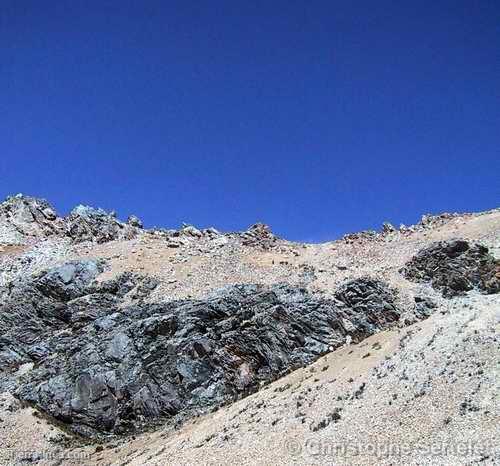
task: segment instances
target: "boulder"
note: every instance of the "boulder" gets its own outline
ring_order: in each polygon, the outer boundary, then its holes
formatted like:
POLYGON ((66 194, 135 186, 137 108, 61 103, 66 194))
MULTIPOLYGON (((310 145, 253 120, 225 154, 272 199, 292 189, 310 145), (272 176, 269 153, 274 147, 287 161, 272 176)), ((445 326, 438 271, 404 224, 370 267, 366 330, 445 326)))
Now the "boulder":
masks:
POLYGON ((482 292, 489 294, 500 292, 500 261, 495 259, 489 252, 487 247, 480 244, 473 244, 461 239, 436 242, 421 250, 407 263, 402 272, 408 279, 419 282, 430 282, 434 288, 440 290, 445 297, 451 297, 461 295, 474 288, 478 289, 482 292))
POLYGON ((82 296, 87 294, 87 286, 103 271, 103 267, 102 263, 91 260, 85 260, 81 261, 72 261, 43 273, 38 277, 34 283, 37 289, 47 296, 51 296, 65 302, 82 296))
POLYGON ((191 225, 184 225, 181 229, 179 233, 185 236, 197 238, 202 238, 203 234, 200 230, 195 227, 191 225))

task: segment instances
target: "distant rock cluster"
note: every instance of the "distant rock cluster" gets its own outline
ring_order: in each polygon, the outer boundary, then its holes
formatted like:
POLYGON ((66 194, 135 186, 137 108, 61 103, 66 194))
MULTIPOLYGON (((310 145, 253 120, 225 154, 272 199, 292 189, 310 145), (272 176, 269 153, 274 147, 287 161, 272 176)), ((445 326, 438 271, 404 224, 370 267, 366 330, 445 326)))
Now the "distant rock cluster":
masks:
POLYGON ((257 223, 250 227, 247 231, 240 234, 244 245, 257 246, 261 247, 265 249, 269 249, 273 247, 277 241, 277 237, 273 234, 269 226, 261 223, 257 223))
POLYGON ((442 241, 434 243, 420 251, 405 267, 402 271, 408 279, 421 282, 430 282, 433 287, 441 291, 444 297, 451 297, 463 294, 471 289, 476 288, 485 293, 491 294, 500 292, 500 262, 493 257, 485 246, 478 244, 471 244, 464 240, 457 239, 452 241, 442 241))
POLYGON ((127 224, 118 221, 115 216, 103 210, 80 205, 73 210, 65 220, 66 230, 66 234, 76 242, 91 241, 101 243, 119 239, 131 239, 137 235, 137 230, 142 228, 142 224, 136 216, 130 218, 127 224))
POLYGON ((165 239, 168 247, 177 248, 190 244, 190 241, 204 238, 212 240, 217 240, 221 242, 226 242, 225 237, 226 236, 214 228, 199 229, 192 225, 187 224, 183 224, 181 228, 177 230, 173 229, 168 229, 158 228, 146 231, 147 234, 165 239))
POLYGON ((214 228, 199 229, 192 225, 185 224, 179 229, 170 229, 154 228, 150 230, 144 230, 143 222, 135 215, 130 215, 125 223, 118 220, 115 212, 108 212, 103 209, 80 205, 75 208, 65 217, 59 217, 53 207, 45 200, 19 194, 7 198, 0 206, 0 243, 17 244, 22 244, 31 239, 44 239, 52 237, 68 238, 74 243, 88 242, 101 243, 117 240, 125 240, 132 239, 143 233, 165 238, 169 247, 176 248, 186 245, 192 240, 204 238, 215 240, 216 246, 226 244, 231 237, 245 245, 265 249, 272 249, 276 244, 278 238, 273 234, 268 226, 261 223, 257 223, 244 232, 222 234, 214 228))
POLYGON ((44 200, 18 194, 8 198, 0 205, 0 242, 4 235, 9 241, 22 243, 25 239, 30 237, 45 238, 53 236, 67 237, 76 242, 89 241, 100 243, 120 239, 130 239, 136 236, 142 227, 142 222, 135 216, 130 216, 127 223, 120 222, 113 213, 109 213, 103 210, 81 205, 77 207, 66 217, 59 217, 54 209, 48 202, 44 200))
POLYGON ((418 231, 430 230, 444 225, 456 218, 470 215, 471 214, 448 213, 443 213, 438 215, 426 214, 422 216, 419 222, 415 225, 407 226, 401 223, 399 227, 396 227, 389 222, 383 222, 380 231, 371 230, 367 230, 343 235, 342 240, 349 244, 356 243, 364 243, 372 241, 394 238, 395 235, 408 236, 418 231))

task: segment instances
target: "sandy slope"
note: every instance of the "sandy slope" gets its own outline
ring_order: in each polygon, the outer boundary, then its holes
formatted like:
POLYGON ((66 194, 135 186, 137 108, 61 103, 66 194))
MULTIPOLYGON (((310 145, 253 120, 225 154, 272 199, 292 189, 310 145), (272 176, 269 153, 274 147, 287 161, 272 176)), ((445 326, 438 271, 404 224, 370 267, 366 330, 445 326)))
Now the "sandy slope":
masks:
POLYGON ((459 237, 484 242, 496 257, 500 257, 500 214, 498 210, 486 214, 458 217, 441 226, 408 234, 395 232, 374 240, 364 238, 313 245, 304 245, 282 241, 273 251, 263 251, 231 241, 196 239, 177 249, 168 248, 162 240, 146 234, 135 240, 113 242, 97 246, 89 244, 73 246, 63 241, 50 241, 17 248, 4 246, 0 248, 1 279, 6 283, 20 273, 32 272, 77 257, 103 257, 110 263, 105 278, 127 270, 153 275, 161 279, 161 285, 150 300, 164 300, 188 296, 203 296, 216 287, 236 283, 300 283, 317 292, 330 293, 344 279, 368 274, 382 278, 399 289, 403 305, 410 306, 416 293, 430 295, 439 303, 438 311, 429 319, 411 326, 375 335, 360 344, 342 348, 322 358, 310 367, 299 370, 264 388, 258 393, 176 430, 170 428, 101 446, 63 448, 65 431, 42 418, 30 408, 23 408, 6 393, 0 399, 0 464, 27 464, 22 458, 29 457, 37 464, 112 464, 116 465, 213 464, 430 464, 500 464, 496 440, 499 433, 499 328, 500 304, 498 295, 484 296, 472 291, 467 297, 445 300, 428 288, 408 282, 399 274, 399 268, 417 251, 431 241, 459 237), (15 267, 22 258, 23 268, 15 267), (82 459, 73 461, 68 454, 82 459))

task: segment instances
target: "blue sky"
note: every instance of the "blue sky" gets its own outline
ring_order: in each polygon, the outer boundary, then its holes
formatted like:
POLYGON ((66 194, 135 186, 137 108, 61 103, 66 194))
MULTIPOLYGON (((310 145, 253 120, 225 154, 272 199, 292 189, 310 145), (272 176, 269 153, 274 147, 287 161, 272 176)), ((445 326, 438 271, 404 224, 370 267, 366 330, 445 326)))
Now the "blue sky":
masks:
POLYGON ((274 231, 289 239, 315 241, 331 239, 348 232, 377 227, 384 221, 414 223, 426 212, 485 210, 500 206, 500 51, 500 1, 437 1, 214 1, 1 1, 0 10, 0 197, 19 192, 47 198, 63 214, 79 202, 116 210, 122 218, 133 212, 151 226, 177 227, 183 221, 203 227, 212 225, 222 230, 240 230, 259 220, 270 224, 274 231))

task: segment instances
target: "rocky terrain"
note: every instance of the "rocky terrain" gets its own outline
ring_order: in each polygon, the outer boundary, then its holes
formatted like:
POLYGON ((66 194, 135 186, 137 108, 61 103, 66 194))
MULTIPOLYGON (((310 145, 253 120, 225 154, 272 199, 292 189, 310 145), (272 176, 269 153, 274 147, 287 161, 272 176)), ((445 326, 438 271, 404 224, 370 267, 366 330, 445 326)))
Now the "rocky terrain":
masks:
POLYGON ((134 214, 124 223, 113 213, 81 205, 62 218, 47 201, 17 194, 0 204, 0 441, 0 464, 114 464, 118 465, 219 464, 500 464, 499 425, 500 210, 471 214, 425 215, 418 225, 395 227, 385 222, 379 230, 349 234, 336 241, 319 244, 296 243, 277 238, 265 224, 255 224, 246 231, 225 233, 183 224, 178 230, 146 229, 134 214))

